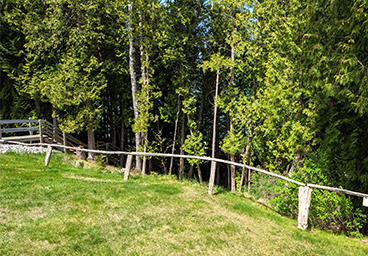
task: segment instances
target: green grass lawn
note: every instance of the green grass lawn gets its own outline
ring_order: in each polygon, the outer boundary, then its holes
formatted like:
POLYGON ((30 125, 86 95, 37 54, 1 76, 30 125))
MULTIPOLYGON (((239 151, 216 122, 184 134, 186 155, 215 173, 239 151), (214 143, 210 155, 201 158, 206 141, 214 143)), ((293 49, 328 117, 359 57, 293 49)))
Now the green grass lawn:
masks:
POLYGON ((70 156, 59 153, 53 153, 49 167, 43 166, 45 155, 13 154, 0 155, 0 255, 368 255, 368 239, 348 238, 344 235, 336 235, 315 229, 304 231, 298 230, 296 221, 285 218, 258 203, 238 195, 226 192, 217 188, 217 194, 213 196, 207 195, 207 187, 185 181, 177 181, 174 177, 153 175, 143 177, 136 175, 127 182, 123 182, 123 175, 116 173, 109 173, 97 168, 89 168, 73 167, 70 156))

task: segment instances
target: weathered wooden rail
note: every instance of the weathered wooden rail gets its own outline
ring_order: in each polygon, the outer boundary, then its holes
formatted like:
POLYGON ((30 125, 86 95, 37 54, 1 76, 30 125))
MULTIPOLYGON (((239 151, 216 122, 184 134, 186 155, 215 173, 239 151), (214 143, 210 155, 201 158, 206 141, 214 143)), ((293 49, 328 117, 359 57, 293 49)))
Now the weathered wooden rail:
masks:
MULTIPOLYGON (((204 160, 219 163, 223 163, 247 168, 259 172, 299 185, 299 195, 298 229, 306 230, 308 226, 308 218, 311 199, 312 188, 328 190, 360 197, 363 197, 363 205, 366 206, 364 202, 368 202, 368 194, 330 187, 312 184, 306 184, 262 169, 243 164, 221 159, 199 156, 183 155, 159 153, 130 152, 116 151, 112 151, 92 150, 72 147, 56 144, 42 144, 41 143, 32 145, 47 146, 48 148, 45 159, 45 165, 48 165, 52 152, 52 147, 64 149, 108 155, 128 155, 124 172, 124 181, 129 179, 132 162, 132 156, 136 155, 143 156, 165 157, 169 157, 204 160)), ((23 144, 19 142, 12 142, 8 141, 8 143, 23 144)), ((0 140, 0 143, 5 141, 0 140)))

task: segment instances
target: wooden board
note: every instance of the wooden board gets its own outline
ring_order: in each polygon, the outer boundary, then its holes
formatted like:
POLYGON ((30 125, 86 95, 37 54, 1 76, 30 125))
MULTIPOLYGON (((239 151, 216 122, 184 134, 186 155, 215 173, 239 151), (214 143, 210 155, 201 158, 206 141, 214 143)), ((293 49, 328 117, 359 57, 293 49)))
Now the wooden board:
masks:
POLYGON ((26 136, 19 136, 5 137, 1 138, 5 141, 3 142, 14 141, 40 141, 40 135, 28 135, 26 136))

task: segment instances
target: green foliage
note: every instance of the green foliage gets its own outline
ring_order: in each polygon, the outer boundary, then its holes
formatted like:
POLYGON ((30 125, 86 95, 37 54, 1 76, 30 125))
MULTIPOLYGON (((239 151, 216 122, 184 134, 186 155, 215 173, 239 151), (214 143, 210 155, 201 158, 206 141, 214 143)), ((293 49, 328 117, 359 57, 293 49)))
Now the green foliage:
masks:
POLYGON ((239 153, 245 146, 245 142, 244 133, 242 130, 238 131, 235 130, 235 129, 231 129, 221 143, 220 147, 224 152, 230 154, 234 154, 232 155, 239 153))
POLYGON ((101 154, 99 154, 99 156, 98 154, 96 158, 95 162, 96 160, 96 164, 100 169, 104 169, 105 168, 107 164, 106 160, 106 156, 105 156, 101 154))
POLYGON ((256 172, 252 172, 251 177, 251 184, 249 192, 257 199, 264 199, 268 201, 269 200, 275 198, 276 195, 275 192, 279 187, 278 180, 271 177, 271 176, 256 172))
MULTIPOLYGON (((187 135, 187 137, 184 143, 183 147, 184 151, 190 155, 197 156, 204 156, 204 151, 203 136, 202 132, 194 131, 193 135, 187 135)), ((200 164, 205 162, 204 160, 194 159, 188 159, 188 161, 191 165, 200 164)))
MULTIPOLYGON (((367 221, 366 215, 362 213, 361 209, 354 207, 350 197, 345 195, 325 190, 313 189, 310 208, 309 221, 310 224, 328 230, 335 232, 346 232, 350 235, 358 235, 360 230, 367 221)), ((321 185, 332 186, 328 179, 328 161, 324 153, 320 152, 315 155, 310 154, 306 160, 303 169, 295 173, 291 173, 293 179, 303 182, 309 182, 321 185)), ((275 191, 279 195, 271 200, 280 213, 296 217, 298 214, 298 197, 299 185, 282 181, 278 181, 278 186, 275 191)))

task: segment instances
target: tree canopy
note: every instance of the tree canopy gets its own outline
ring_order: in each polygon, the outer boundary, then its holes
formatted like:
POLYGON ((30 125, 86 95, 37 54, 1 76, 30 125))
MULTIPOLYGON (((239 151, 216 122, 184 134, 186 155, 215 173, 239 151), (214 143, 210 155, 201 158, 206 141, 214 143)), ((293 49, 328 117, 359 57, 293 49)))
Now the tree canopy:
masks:
MULTIPOLYGON (((0 0, 0 119, 40 118, 53 119, 64 131, 77 134, 93 148, 96 141, 109 142, 123 150, 142 150, 210 156, 212 151, 218 157, 249 163, 290 177, 305 172, 305 162, 314 163, 323 173, 323 183, 365 193, 368 186, 368 49, 368 3, 364 0, 319 1, 303 0, 278 1, 272 0, 211 0, 135 1, 125 0, 99 1, 61 0, 0 0)), ((210 179, 210 163, 178 160, 149 159, 148 171, 176 173, 179 177, 197 178, 202 182, 210 179)), ((243 170, 221 166, 217 170, 216 182, 233 190, 245 184, 243 170)), ((146 172, 144 159, 142 173, 146 172)), ((307 175, 305 179, 314 179, 307 175)))

